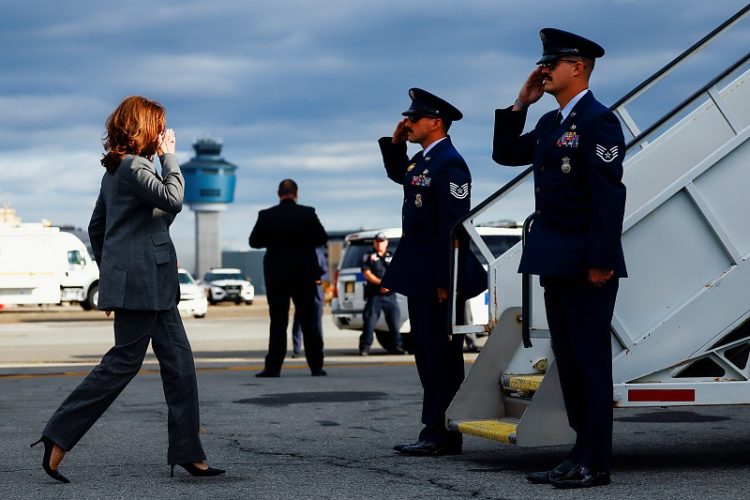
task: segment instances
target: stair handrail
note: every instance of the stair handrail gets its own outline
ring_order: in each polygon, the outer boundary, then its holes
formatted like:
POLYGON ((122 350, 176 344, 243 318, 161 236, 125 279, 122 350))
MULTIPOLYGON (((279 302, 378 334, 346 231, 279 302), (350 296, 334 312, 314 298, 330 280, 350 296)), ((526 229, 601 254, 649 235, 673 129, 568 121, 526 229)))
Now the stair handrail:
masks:
POLYGON ((639 96, 670 73, 683 61, 689 58, 704 48, 720 35, 728 30, 743 19, 750 11, 750 4, 748 4, 720 25, 676 57, 671 61, 617 101, 609 108, 613 110, 635 100, 639 96))
MULTIPOLYGON (((651 134, 662 126, 688 106, 692 102, 696 100, 725 78, 750 60, 750 52, 748 52, 725 70, 715 77, 702 87, 674 107, 651 125, 637 135, 626 144, 626 150, 630 150, 633 147, 641 143, 651 134)), ((611 108, 614 112, 614 107, 611 108)))

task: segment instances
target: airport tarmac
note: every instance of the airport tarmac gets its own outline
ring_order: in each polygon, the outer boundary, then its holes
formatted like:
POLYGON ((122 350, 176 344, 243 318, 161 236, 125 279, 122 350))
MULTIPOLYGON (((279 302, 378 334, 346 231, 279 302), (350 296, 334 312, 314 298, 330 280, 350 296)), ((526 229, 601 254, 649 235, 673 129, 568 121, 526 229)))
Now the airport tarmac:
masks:
MULTIPOLYGON (((61 470, 72 482, 68 485, 53 482, 41 469, 42 448, 27 448, 38 437, 48 417, 112 343, 111 321, 96 313, 79 319, 29 316, 0 326, 0 440, 5 448, 0 455, 0 485, 4 498, 171 498, 328 498, 343 499, 418 498, 589 499, 612 498, 743 498, 750 489, 750 412, 746 406, 628 409, 615 411, 613 485, 581 491, 565 491, 526 483, 523 472, 552 467, 565 456, 566 447, 521 448, 467 436, 462 456, 419 458, 394 455, 392 445, 414 440, 420 428, 421 389, 412 356, 388 356, 377 350, 367 358, 356 357, 357 333, 337 330, 327 314, 324 318, 328 377, 311 377, 303 359, 288 359, 279 379, 257 379, 252 374, 261 368, 267 340, 267 318, 250 306, 212 306, 206 319, 186 318, 185 322, 196 356, 201 405, 201 435, 210 463, 228 470, 226 477, 197 479, 178 469, 171 479, 166 461, 166 410, 156 361, 150 357, 141 372, 63 462, 61 470)), ((466 355, 467 371, 476 355, 466 355)))

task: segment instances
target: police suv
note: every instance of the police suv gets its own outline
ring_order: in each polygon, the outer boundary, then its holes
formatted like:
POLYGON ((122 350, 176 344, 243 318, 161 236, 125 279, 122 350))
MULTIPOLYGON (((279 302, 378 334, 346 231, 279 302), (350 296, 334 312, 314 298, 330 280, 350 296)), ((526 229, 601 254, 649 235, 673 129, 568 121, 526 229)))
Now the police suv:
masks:
POLYGON ((205 273, 203 280, 204 286, 207 290, 208 298, 209 303, 213 305, 223 301, 232 301, 238 304, 244 302, 247 304, 252 304, 255 293, 254 287, 249 279, 243 275, 240 269, 234 268, 212 268, 209 272, 205 273))
MULTIPOLYGON (((363 326, 362 315, 366 301, 364 296, 365 280, 361 270, 364 255, 373 250, 373 239, 378 233, 383 232, 389 240, 388 250, 391 254, 395 254, 402 232, 401 228, 386 228, 388 229, 361 231, 346 236, 334 282, 334 296, 331 303, 331 310, 335 325, 340 329, 344 329, 361 331, 363 326)), ((521 227, 495 227, 481 226, 476 228, 494 256, 499 256, 521 240, 522 231, 521 227)), ((485 292, 467 302, 467 319, 470 323, 479 324, 487 322, 487 308, 488 292, 485 292)), ((406 297, 396 294, 401 311, 400 328, 406 348, 410 350, 410 329, 406 297)), ((384 349, 391 351, 394 347, 394 340, 390 335, 382 313, 375 326, 375 334, 378 341, 384 349)), ((487 263, 476 248, 472 248, 486 268, 487 263)))

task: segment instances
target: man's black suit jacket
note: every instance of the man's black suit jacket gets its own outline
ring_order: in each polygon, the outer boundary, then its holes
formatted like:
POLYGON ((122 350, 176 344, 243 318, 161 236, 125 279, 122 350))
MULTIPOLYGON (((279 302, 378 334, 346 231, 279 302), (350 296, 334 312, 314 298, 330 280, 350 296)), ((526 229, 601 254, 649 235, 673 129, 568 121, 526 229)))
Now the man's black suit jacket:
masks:
POLYGON ((264 274, 267 285, 285 285, 318 281, 321 276, 315 251, 317 247, 326 244, 328 236, 317 216, 314 208, 298 204, 292 200, 285 199, 275 206, 259 211, 258 219, 249 237, 250 247, 267 249, 264 259, 264 274))

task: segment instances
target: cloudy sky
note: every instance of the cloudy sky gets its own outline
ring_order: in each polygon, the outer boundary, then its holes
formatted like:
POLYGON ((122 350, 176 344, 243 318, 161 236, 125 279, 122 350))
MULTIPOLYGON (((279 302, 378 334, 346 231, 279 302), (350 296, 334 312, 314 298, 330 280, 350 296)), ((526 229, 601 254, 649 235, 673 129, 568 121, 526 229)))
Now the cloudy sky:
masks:
MULTIPOLYGON (((169 126, 175 128, 180 161, 189 160, 194 139, 209 136, 224 142, 223 157, 239 166, 235 201, 221 217, 222 248, 243 250, 259 209, 276 203, 275 190, 280 179, 292 176, 300 185, 300 203, 315 206, 325 227, 331 230, 384 227, 400 224, 400 188, 385 178, 376 139, 391 132, 409 102, 406 90, 413 86, 425 88, 449 100, 464 112, 465 119, 455 124, 450 134, 472 169, 474 205, 509 181, 518 171, 495 165, 490 158, 494 108, 510 105, 541 51, 537 30, 548 25, 580 33, 602 44, 608 53, 597 65, 591 87, 602 102, 611 104, 747 4, 736 0, 581 0, 524 2, 516 0, 410 1, 319 0, 100 1, 5 0, 0 21, 0 45, 3 49, 0 83, 0 203, 9 203, 27 223, 47 219, 86 228, 104 169, 99 165, 104 119, 125 96, 139 93, 165 104, 169 126)), ((746 20, 644 99, 634 114, 645 118, 668 110, 749 50, 750 23, 746 20)), ((191 262, 194 217, 187 208, 176 220, 172 232, 182 260, 191 262)), ((532 205, 527 195, 520 191, 517 202, 511 203, 496 218, 522 219, 532 205)), ((548 95, 531 110, 533 119, 556 105, 548 95)))

